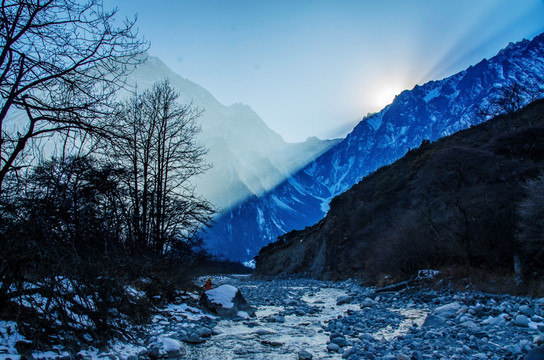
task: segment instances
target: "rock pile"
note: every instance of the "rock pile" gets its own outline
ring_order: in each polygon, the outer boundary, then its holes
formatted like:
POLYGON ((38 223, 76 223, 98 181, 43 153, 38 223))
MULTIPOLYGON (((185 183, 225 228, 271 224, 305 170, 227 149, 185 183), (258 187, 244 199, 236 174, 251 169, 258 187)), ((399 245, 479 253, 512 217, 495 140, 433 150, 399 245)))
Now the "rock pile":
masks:
POLYGON ((521 358, 544 359, 537 354, 544 353, 539 347, 544 341, 544 299, 533 299, 525 297, 514 297, 473 292, 456 293, 452 292, 418 289, 412 289, 401 294, 385 294, 376 297, 376 304, 331 321, 324 329, 331 334, 327 350, 341 353, 343 358, 351 360, 372 358, 381 359, 515 359, 521 358), (415 319, 410 319, 408 315, 420 313, 419 324, 415 319))
MULTIPOLYGON (((488 359, 544 360, 544 299, 490 294, 472 291, 456 292, 447 288, 439 290, 411 287, 398 291, 376 293, 373 289, 360 287, 353 281, 335 283, 301 279, 264 281, 232 279, 235 289, 226 288, 206 298, 212 303, 226 305, 231 315, 237 310, 238 316, 221 318, 187 305, 189 299, 183 299, 163 309, 145 329, 145 337, 139 339, 139 346, 117 343, 100 350, 84 349, 76 356, 81 359, 116 360, 151 360, 167 358, 208 359, 279 359, 283 360, 338 359, 358 360, 365 359, 397 360, 488 359), (239 288, 247 300, 258 309, 255 317, 239 316, 245 308, 235 304, 239 288)), ((61 353, 46 355, 33 355, 36 359, 59 359, 67 357, 61 353)), ((12 354, 8 347, 4 354, 12 354)))

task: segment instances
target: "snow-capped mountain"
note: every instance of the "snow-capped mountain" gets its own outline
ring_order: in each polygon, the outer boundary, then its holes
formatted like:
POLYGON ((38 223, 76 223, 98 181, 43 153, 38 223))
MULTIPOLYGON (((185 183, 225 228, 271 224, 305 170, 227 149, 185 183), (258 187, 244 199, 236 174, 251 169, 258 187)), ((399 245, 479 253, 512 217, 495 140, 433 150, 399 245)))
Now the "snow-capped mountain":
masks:
POLYGON ((156 57, 148 56, 146 61, 131 74, 127 84, 143 89, 149 88, 157 81, 168 79, 175 90, 180 93, 180 101, 191 104, 204 111, 199 120, 202 130, 199 140, 209 151, 205 160, 214 167, 196 180, 197 191, 220 209, 227 209, 250 196, 259 195, 271 189, 284 179, 332 146, 337 141, 323 141, 312 137, 302 143, 286 143, 280 135, 271 130, 257 114, 248 105, 238 104, 226 106, 218 102, 213 95, 200 86, 176 74, 156 57))
MULTIPOLYGON (((487 120, 481 113, 481 109, 488 108, 505 88, 517 85, 520 89, 536 88, 544 91, 544 33, 532 39, 510 44, 491 59, 485 59, 476 65, 443 80, 432 81, 399 94, 394 101, 380 112, 364 118, 346 138, 272 190, 259 197, 254 196, 223 214, 209 231, 206 238, 207 243, 214 253, 222 254, 231 259, 245 261, 251 259, 261 247, 275 240, 277 236, 294 229, 300 229, 313 224, 325 216, 329 201, 335 196, 345 191, 373 171, 402 157, 408 150, 419 146, 424 139, 434 140, 487 120)), ((524 93, 520 101, 524 104, 531 100, 528 94, 524 93)))

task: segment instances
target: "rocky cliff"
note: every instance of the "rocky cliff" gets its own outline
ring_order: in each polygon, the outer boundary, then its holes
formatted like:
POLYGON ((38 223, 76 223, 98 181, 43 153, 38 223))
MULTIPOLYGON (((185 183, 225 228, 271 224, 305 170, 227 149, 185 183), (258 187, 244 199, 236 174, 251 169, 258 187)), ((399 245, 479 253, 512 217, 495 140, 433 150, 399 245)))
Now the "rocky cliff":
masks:
POLYGON ((544 268, 544 258, 534 236, 527 236, 529 227, 542 232, 542 211, 538 212, 544 205, 533 202, 544 186, 544 101, 540 100, 519 112, 502 116, 434 142, 423 141, 419 147, 410 151, 401 159, 370 174, 349 190, 333 199, 327 216, 316 224, 301 231, 293 231, 281 236, 279 240, 261 249, 256 259, 256 274, 260 276, 302 274, 323 279, 344 279, 356 276, 375 282, 385 275, 394 278, 404 278, 415 274, 418 270, 448 266, 463 266, 486 269, 498 272, 514 272, 514 256, 520 258, 526 272, 533 276, 544 268), (527 210, 527 203, 531 204, 533 210, 527 210))

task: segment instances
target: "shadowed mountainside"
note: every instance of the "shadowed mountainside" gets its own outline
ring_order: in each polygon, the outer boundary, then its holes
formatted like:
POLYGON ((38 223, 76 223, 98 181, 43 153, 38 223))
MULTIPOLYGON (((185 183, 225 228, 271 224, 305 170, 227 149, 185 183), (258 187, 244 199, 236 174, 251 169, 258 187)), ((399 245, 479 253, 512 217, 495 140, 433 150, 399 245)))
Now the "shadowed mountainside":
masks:
MULTIPOLYGON (((513 114, 499 116, 487 122, 431 143, 424 140, 419 148, 411 150, 401 159, 370 174, 349 190, 333 199, 327 216, 316 224, 301 231, 293 231, 281 236, 279 240, 261 249, 256 259, 256 276, 301 274, 322 279, 345 279, 356 276, 374 282, 385 276, 399 279, 415 274, 417 270, 450 266, 468 266, 506 273, 514 271, 514 255, 519 257, 525 273, 532 277, 544 268, 542 251, 533 239, 521 236, 528 229, 518 226, 524 219, 543 223, 532 213, 519 212, 525 202, 531 201, 531 186, 542 188, 544 161, 544 101, 540 100, 513 114)), ((543 203, 535 205, 536 209, 544 207, 543 203)))

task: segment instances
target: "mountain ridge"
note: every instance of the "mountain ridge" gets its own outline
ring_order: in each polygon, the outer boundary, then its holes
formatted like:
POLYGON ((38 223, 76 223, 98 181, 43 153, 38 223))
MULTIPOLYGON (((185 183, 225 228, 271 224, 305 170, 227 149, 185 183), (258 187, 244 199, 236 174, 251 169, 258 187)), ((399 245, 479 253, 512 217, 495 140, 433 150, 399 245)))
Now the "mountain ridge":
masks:
MULTIPOLYGON (((208 246, 217 254, 222 254, 233 260, 248 261, 262 247, 287 231, 295 229, 299 230, 315 223, 324 217, 328 209, 328 202, 335 196, 350 188, 367 174, 398 159, 410 149, 418 146, 424 139, 435 140, 489 119, 480 115, 480 110, 491 104, 503 88, 515 83, 527 86, 534 84, 544 85, 544 33, 531 40, 525 40, 509 45, 492 58, 483 60, 465 70, 444 79, 431 81, 400 93, 392 103, 379 112, 363 119, 346 137, 272 190, 259 197, 253 197, 219 217, 205 237, 208 246)), ((522 99, 525 105, 530 99, 522 99)))
MULTIPOLYGON (((206 89, 174 72, 157 57, 146 55, 146 61, 134 70, 128 80, 128 86, 143 89, 151 87, 156 81, 168 79, 173 87, 179 93, 181 102, 190 103, 204 111, 198 121, 202 129, 198 139, 200 143, 210 150, 205 160, 213 166, 211 170, 195 179, 198 193, 207 198, 221 211, 236 205, 241 201, 253 195, 259 195, 271 189, 289 175, 294 172, 335 143, 335 140, 308 141, 301 143, 286 143, 280 135, 269 128, 266 124, 250 106, 242 103, 235 103, 228 106, 223 105, 206 89)), ((124 91, 121 96, 127 96, 129 91, 124 91)))
POLYGON ((530 195, 535 183, 542 188, 544 168, 544 100, 539 100, 514 113, 499 116, 489 121, 440 139, 435 142, 426 141, 392 164, 383 167, 368 175, 350 189, 334 198, 327 216, 314 225, 303 230, 290 232, 260 250, 256 263, 256 276, 285 276, 300 275, 324 279, 362 278, 371 283, 383 281, 385 277, 399 281, 417 275, 417 270, 455 267, 467 267, 504 274, 513 273, 516 266, 521 269, 520 275, 530 278, 542 273, 544 261, 538 243, 530 238, 532 229, 536 229, 539 237, 537 216, 533 211, 543 205, 536 203, 528 213, 526 203, 532 204, 536 200, 530 195))

